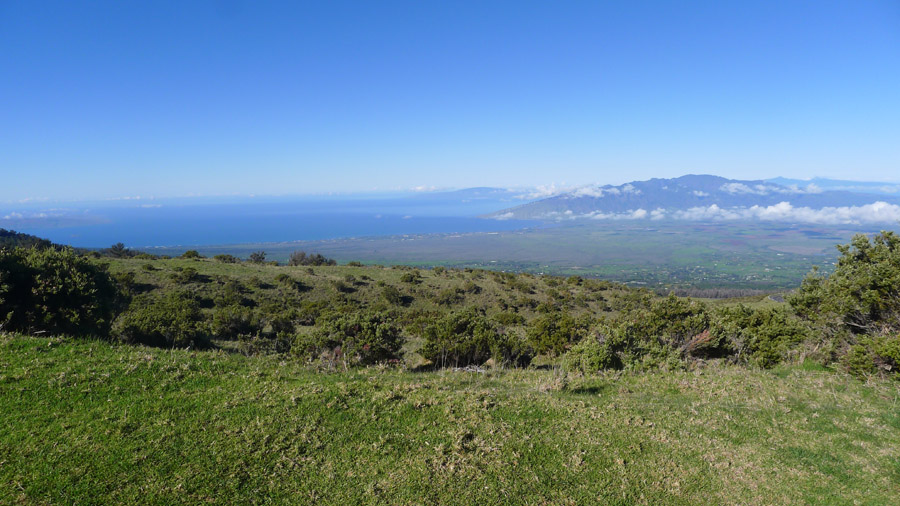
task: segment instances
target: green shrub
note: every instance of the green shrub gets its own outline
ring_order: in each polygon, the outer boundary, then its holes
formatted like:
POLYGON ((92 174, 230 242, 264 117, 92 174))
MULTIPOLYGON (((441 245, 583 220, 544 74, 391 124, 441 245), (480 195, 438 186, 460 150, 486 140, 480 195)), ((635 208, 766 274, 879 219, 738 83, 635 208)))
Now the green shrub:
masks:
POLYGON ((187 250, 182 254, 180 258, 185 259, 200 259, 205 258, 196 250, 187 250))
POLYGON ((521 325, 526 322, 525 317, 517 313, 511 312, 500 312, 493 316, 494 320, 501 325, 506 326, 510 326, 521 325))
POLYGON ((123 341, 161 347, 187 347, 204 348, 209 346, 209 342, 199 305, 195 299, 189 295, 179 292, 172 292, 162 296, 144 295, 136 297, 127 310, 116 322, 115 334, 123 341))
POLYGON ((199 282, 203 280, 203 278, 194 267, 187 267, 185 268, 177 269, 173 272, 169 276, 172 281, 179 284, 187 284, 195 282, 199 282))
MULTIPOLYGON (((327 258, 322 255, 317 253, 313 254, 309 254, 304 251, 295 251, 290 254, 288 265, 291 266, 329 266, 338 265, 335 260, 327 258)), ((355 262, 360 266, 359 262, 355 262)))
POLYGON ((797 314, 810 320, 824 323, 826 327, 837 322, 854 334, 878 333, 887 330, 900 331, 900 236, 892 232, 884 231, 870 239, 863 235, 856 235, 849 245, 838 246, 840 256, 833 273, 827 277, 819 275, 815 270, 805 279, 796 294, 788 297, 788 301, 797 314))
POLYGON ((883 374, 896 378, 900 378, 900 335, 863 336, 857 344, 850 346, 842 361, 848 372, 858 377, 863 377, 875 374, 883 374))
POLYGON ((402 282, 412 284, 417 284, 421 282, 422 278, 421 274, 416 270, 410 272, 406 272, 400 276, 400 281, 402 282))
POLYGON ((462 293, 464 292, 459 288, 446 288, 432 295, 431 299, 435 304, 449 306, 460 302, 464 300, 462 293))
POLYGON ((262 331, 262 325, 258 314, 251 309, 237 304, 230 305, 216 308, 212 316, 210 327, 212 334, 221 339, 236 339, 246 336, 258 334, 262 331))
POLYGON ((16 249, 0 249, 0 328, 9 331, 106 337, 118 306, 122 296, 104 266, 77 254, 71 249, 16 249))
POLYGON ((620 369, 622 365, 620 358, 616 352, 616 344, 621 344, 621 340, 617 343, 615 339, 610 339, 606 333, 587 337, 570 349, 563 357, 563 367, 568 371, 578 371, 586 373, 592 373, 607 369, 620 369))
POLYGON ((586 333, 589 324, 588 320, 577 320, 567 313, 553 311, 536 318, 530 322, 526 330, 526 334, 528 341, 536 354, 547 354, 553 356, 558 356, 565 352, 571 345, 578 342, 586 333))
POLYGON ((346 366, 369 365, 399 358, 398 354, 404 342, 399 329, 387 314, 358 311, 354 313, 326 320, 311 335, 299 337, 294 349, 309 358, 316 358, 326 355, 346 366))
POLYGON ((223 263, 239 263, 240 259, 232 255, 228 254, 218 254, 213 257, 216 261, 223 263))
POLYGON ((394 306, 398 306, 405 305, 405 298, 403 294, 396 287, 388 285, 383 287, 381 294, 382 298, 389 304, 394 306))
POLYGON ((213 298, 215 307, 222 307, 234 305, 252 306, 254 302, 244 297, 247 290, 240 281, 233 279, 228 279, 221 288, 217 290, 213 298))
POLYGON ((424 332, 425 343, 419 353, 438 366, 463 366, 471 364, 481 364, 491 358, 500 363, 519 365, 527 363, 531 357, 531 350, 527 345, 516 337, 503 334, 496 327, 493 322, 477 310, 470 308, 465 310, 451 313, 425 327, 424 332))
POLYGON ((710 333, 720 346, 734 354, 736 360, 766 368, 771 367, 785 360, 791 350, 795 348, 808 337, 808 331, 799 321, 782 308, 752 309, 742 305, 722 308, 716 312, 710 333))
POLYGON ((280 273, 275 277, 275 281, 287 289, 291 291, 302 292, 309 290, 309 287, 299 280, 295 279, 289 275, 284 273, 280 273))

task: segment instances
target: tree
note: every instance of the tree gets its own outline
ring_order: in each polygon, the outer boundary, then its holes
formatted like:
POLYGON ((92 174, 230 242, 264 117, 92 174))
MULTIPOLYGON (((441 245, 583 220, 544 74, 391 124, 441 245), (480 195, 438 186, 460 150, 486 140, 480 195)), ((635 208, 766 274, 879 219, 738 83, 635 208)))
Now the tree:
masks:
POLYGON ((257 251, 250 254, 249 258, 249 262, 254 263, 260 264, 266 262, 266 253, 263 251, 257 251))

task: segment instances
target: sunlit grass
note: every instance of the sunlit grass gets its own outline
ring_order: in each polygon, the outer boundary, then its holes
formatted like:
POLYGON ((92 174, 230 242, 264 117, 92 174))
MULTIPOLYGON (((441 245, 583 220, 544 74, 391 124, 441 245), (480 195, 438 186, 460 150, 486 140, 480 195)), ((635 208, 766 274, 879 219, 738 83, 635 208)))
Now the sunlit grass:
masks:
POLYGON ((277 357, 248 357, 220 352, 187 352, 5 335, 0 338, 0 484, 0 503, 157 504, 212 502, 443 504, 643 503, 648 504, 892 504, 900 497, 900 395, 896 382, 865 384, 842 374, 805 367, 784 367, 771 372, 713 366, 698 371, 565 377, 552 370, 506 370, 484 374, 446 371, 419 373, 374 368, 325 374, 277 357))

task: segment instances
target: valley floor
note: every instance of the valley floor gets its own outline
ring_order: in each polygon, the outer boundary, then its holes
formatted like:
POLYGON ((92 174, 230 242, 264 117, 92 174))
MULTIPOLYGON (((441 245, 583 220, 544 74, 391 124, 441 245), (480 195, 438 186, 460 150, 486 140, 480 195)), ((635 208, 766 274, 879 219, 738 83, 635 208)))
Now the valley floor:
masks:
POLYGON ((0 503, 138 504, 211 503, 409 504, 731 504, 896 504, 900 498, 900 392, 897 382, 863 383, 840 373, 802 366, 764 371, 714 365, 695 371, 565 377, 551 370, 511 370, 485 373, 443 371, 420 373, 372 368, 330 373, 316 372, 292 360, 212 352, 171 351, 90 341, 35 338, 0 334, 0 503))

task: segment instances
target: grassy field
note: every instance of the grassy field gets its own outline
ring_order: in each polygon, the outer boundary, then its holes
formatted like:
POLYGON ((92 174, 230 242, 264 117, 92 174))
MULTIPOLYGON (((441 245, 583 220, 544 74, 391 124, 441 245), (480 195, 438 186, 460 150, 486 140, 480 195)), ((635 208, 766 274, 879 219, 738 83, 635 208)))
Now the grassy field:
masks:
MULTIPOLYGON (((591 276, 653 288, 669 286, 697 288, 724 287, 775 290, 795 287, 814 264, 829 270, 837 255, 835 244, 848 242, 854 233, 873 231, 823 226, 789 227, 772 223, 599 222, 580 221, 553 226, 523 230, 472 234, 440 234, 361 238, 321 241, 198 247, 205 254, 227 253, 247 257, 252 251, 265 250, 271 259, 285 261, 292 250, 317 251, 344 262, 353 260, 371 263, 470 267, 560 275, 591 276)), ((152 251, 162 254, 179 254, 187 248, 159 248, 152 251)))
POLYGON ((838 372, 799 366, 764 372, 713 364, 693 371, 563 377, 553 370, 506 370, 486 374, 448 371, 421 373, 371 368, 324 374, 276 357, 249 357, 221 352, 174 351, 85 341, 0 335, 0 504, 228 503, 379 504, 896 504, 900 498, 900 386, 895 382, 862 383, 838 372))

